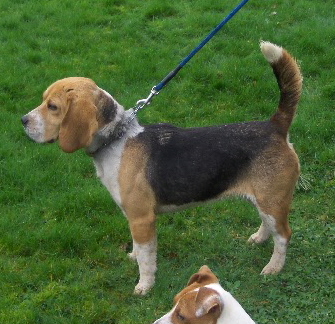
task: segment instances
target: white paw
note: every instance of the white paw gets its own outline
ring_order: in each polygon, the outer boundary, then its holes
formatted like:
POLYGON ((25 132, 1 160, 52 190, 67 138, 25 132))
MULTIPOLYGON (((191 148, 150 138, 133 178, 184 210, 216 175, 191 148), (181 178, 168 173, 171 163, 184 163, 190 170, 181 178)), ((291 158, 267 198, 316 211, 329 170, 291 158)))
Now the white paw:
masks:
POLYGON ((274 266, 270 264, 269 264, 265 266, 261 272, 262 275, 267 275, 276 274, 281 271, 282 267, 283 266, 274 266))
POLYGON ((152 285, 148 284, 143 284, 139 283, 135 286, 134 293, 134 294, 138 295, 142 295, 143 296, 147 294, 150 290, 152 288, 153 284, 152 285))
POLYGON ((267 238, 268 237, 263 237, 257 232, 253 234, 249 237, 249 238, 247 242, 250 244, 256 244, 254 243, 258 244, 263 243, 267 238))

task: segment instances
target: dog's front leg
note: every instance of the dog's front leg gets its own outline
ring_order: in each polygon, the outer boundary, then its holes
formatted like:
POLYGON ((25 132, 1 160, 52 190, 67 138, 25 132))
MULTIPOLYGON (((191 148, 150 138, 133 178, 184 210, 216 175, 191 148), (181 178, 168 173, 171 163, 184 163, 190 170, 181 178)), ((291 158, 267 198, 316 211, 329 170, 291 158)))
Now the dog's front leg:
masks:
POLYGON ((150 242, 141 244, 136 243, 136 253, 137 261, 139 268, 140 278, 138 283, 135 288, 134 292, 135 294, 144 295, 151 289, 155 282, 155 273, 157 268, 156 263, 157 245, 157 241, 155 236, 150 242))
POLYGON ((140 277, 139 281, 135 288, 134 294, 145 295, 150 289, 154 285, 155 279, 157 251, 157 241, 155 225, 155 216, 153 212, 148 214, 135 217, 128 217, 133 240, 133 251, 131 255, 134 259, 136 258, 138 264, 140 277))
POLYGON ((150 185, 147 180, 146 152, 143 152, 144 148, 135 141, 129 140, 123 153, 122 164, 119 174, 119 183, 121 202, 120 206, 128 219, 133 241, 133 251, 129 254, 130 258, 136 260, 139 268, 140 278, 138 283, 135 288, 134 294, 145 295, 155 283, 156 261, 157 248, 156 225, 156 197, 150 185))

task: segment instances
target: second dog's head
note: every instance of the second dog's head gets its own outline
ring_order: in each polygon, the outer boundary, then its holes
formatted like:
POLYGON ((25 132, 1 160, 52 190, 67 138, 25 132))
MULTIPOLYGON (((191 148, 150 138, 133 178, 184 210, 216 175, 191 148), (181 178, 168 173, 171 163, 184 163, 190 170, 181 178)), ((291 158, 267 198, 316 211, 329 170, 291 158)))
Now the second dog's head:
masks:
POLYGON ((49 86, 43 95, 43 101, 41 105, 34 109, 26 115, 22 117, 22 122, 29 137, 39 143, 50 143, 59 140, 60 147, 66 152, 73 152, 81 148, 87 147, 91 144, 94 134, 105 125, 119 118, 124 112, 123 107, 118 104, 107 92, 101 89, 90 79, 79 77, 70 77, 58 81, 49 86))
POLYGON ((207 266, 202 266, 196 274, 192 275, 186 287, 179 293, 174 298, 175 305, 172 310, 155 322, 154 324, 241 324, 254 324, 254 322, 230 293, 226 291, 220 286, 218 278, 214 274, 207 266))

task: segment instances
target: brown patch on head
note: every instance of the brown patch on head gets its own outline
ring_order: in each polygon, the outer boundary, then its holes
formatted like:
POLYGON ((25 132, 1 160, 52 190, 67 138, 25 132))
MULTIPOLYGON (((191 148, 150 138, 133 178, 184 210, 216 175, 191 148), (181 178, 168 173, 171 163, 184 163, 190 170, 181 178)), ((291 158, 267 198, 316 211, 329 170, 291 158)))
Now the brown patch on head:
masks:
POLYGON ((171 317, 172 323, 177 324, 183 324, 187 323, 198 324, 216 324, 218 319, 220 316, 224 307, 221 299, 219 294, 215 290, 206 287, 202 287, 183 296, 183 297, 178 303, 171 317))
POLYGON ((211 283, 217 283, 218 279, 206 265, 200 268, 199 272, 191 276, 187 287, 175 297, 176 306, 172 315, 172 322, 176 324, 188 323, 197 324, 216 324, 224 306, 219 294, 214 290, 205 286, 211 283))
POLYGON ((200 268, 198 272, 192 275, 189 280, 186 288, 184 288, 181 292, 176 295, 174 299, 175 303, 179 302, 178 301, 182 296, 188 292, 200 287, 213 283, 218 283, 219 281, 217 277, 215 275, 207 265, 205 265, 200 268))

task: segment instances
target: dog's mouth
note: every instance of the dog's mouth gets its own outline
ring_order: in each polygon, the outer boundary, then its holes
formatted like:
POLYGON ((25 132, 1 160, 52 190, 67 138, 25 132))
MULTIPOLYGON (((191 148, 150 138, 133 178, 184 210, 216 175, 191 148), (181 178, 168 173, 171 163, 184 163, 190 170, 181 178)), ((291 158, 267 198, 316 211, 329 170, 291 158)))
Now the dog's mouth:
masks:
POLYGON ((29 139, 33 142, 43 144, 51 144, 56 142, 58 140, 56 139, 51 139, 47 141, 40 141, 32 136, 31 135, 30 137, 28 133, 28 140, 29 139))

